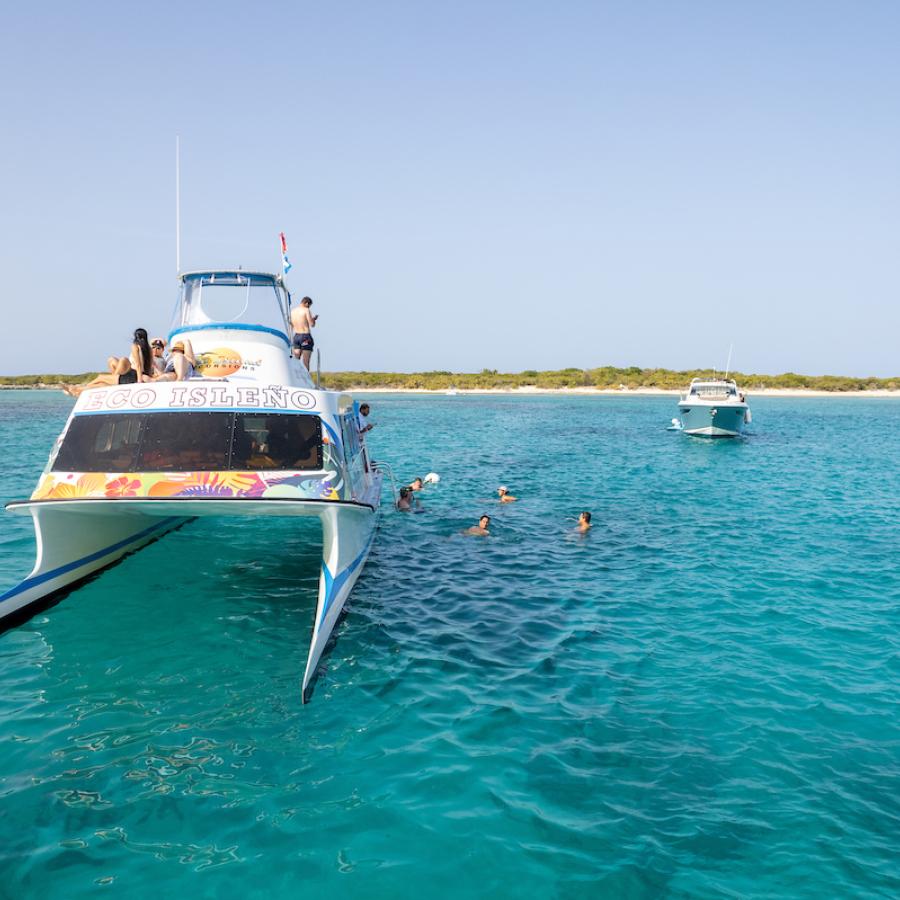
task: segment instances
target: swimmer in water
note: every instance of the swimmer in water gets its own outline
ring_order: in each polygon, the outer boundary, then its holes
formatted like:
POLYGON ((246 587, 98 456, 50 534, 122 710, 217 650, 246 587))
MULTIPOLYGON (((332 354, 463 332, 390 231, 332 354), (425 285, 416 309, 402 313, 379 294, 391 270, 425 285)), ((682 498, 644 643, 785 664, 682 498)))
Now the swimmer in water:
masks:
POLYGON ((503 503, 515 502, 519 499, 509 493, 507 486, 501 485, 497 491, 499 498, 499 502, 503 503))
POLYGON ((582 511, 579 516, 577 530, 581 533, 586 533, 592 527, 591 522, 592 517, 590 511, 582 511))
POLYGON ((419 491, 423 489, 424 485, 422 478, 418 477, 409 484, 409 490, 414 491, 419 491))
POLYGON ((478 525, 469 528, 463 531, 463 535, 484 536, 488 536, 490 533, 488 529, 490 522, 490 516, 486 515, 482 515, 479 520, 478 525))

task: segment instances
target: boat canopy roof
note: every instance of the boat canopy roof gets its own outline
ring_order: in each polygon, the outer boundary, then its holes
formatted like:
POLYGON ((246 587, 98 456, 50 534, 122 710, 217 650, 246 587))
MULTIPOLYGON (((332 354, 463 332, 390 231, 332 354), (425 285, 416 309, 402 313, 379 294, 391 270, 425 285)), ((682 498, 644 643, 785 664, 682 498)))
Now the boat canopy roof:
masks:
POLYGON ((184 272, 180 277, 181 285, 172 320, 170 333, 189 326, 230 326, 241 327, 256 326, 277 331, 290 340, 290 296, 280 276, 267 273, 235 270, 184 272))

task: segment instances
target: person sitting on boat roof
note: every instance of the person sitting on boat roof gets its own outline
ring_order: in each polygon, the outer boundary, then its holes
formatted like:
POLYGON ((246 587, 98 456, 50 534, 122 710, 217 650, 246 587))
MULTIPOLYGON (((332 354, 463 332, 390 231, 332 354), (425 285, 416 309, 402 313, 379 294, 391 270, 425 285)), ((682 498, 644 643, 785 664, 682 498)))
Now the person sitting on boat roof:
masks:
POLYGON ((311 298, 307 296, 302 299, 299 306, 294 308, 291 313, 291 322, 293 330, 292 349, 294 357, 300 359, 309 371, 311 354, 315 343, 310 332, 316 324, 319 315, 312 315, 310 309, 313 302, 311 298))
POLYGON ((479 520, 478 524, 462 531, 463 535, 484 536, 488 536, 490 533, 488 529, 490 522, 490 516, 486 515, 482 515, 479 520))
POLYGON ((88 383, 81 385, 64 385, 63 389, 65 393, 77 398, 83 391, 98 387, 132 384, 138 383, 138 374, 132 367, 128 357, 120 357, 110 356, 107 361, 109 372, 98 375, 88 383))
POLYGON ((585 533, 592 527, 591 522, 592 514, 588 511, 582 511, 579 516, 577 530, 582 533, 585 533))
POLYGON ((134 330, 130 359, 131 365, 138 375, 138 380, 142 382, 154 379, 157 375, 153 360, 153 354, 146 329, 138 328, 134 330))
POLYGON ((515 502, 519 499, 509 493, 507 486, 501 485, 497 491, 499 498, 499 502, 504 503, 515 502))
POLYGON ((138 327, 133 334, 132 345, 129 358, 110 356, 107 361, 108 373, 101 374, 87 384, 76 386, 67 386, 62 389, 70 395, 77 397, 85 390, 96 387, 132 384, 142 381, 148 381, 155 377, 152 360, 152 354, 146 330, 138 327))
POLYGON ((358 426, 360 434, 363 434, 369 431, 375 426, 370 422, 367 419, 370 411, 370 407, 368 403, 364 403, 359 406, 358 422, 358 426))
POLYGON ((167 358, 165 353, 166 341, 158 337, 151 340, 152 362, 156 376, 164 374, 167 362, 167 358))
POLYGON ((168 360, 163 374, 159 376, 158 381, 184 381, 194 377, 196 360, 189 340, 178 338, 171 346, 168 360))

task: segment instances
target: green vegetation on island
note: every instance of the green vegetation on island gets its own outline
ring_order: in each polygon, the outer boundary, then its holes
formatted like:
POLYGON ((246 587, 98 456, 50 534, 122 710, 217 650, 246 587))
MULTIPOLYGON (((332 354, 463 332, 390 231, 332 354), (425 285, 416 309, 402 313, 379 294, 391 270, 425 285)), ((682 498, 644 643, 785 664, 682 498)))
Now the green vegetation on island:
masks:
MULTIPOLYGON (((366 372, 330 372, 321 374, 323 385, 333 389, 356 389, 441 390, 454 389, 511 390, 521 388, 544 389, 587 388, 620 390, 641 388, 675 390, 685 389, 692 378, 708 378, 718 374, 709 369, 679 371, 657 368, 619 368, 607 366, 591 369, 570 368, 552 371, 527 370, 519 373, 502 373, 487 368, 477 373, 453 373, 445 370, 416 373, 366 372)), ((836 392, 879 390, 900 390, 900 376, 886 378, 827 375, 813 376, 791 373, 772 375, 733 372, 730 377, 734 377, 739 386, 748 391, 763 389, 792 389, 836 392)), ((49 374, 37 375, 0 376, 0 387, 55 387, 63 383, 78 384, 92 380, 96 372, 74 375, 49 374)))
MULTIPOLYGON (((485 369, 478 373, 452 373, 444 370, 419 373, 349 372, 323 373, 322 382, 335 389, 365 389, 388 388, 415 390, 478 389, 562 389, 566 388, 627 389, 649 388, 675 390, 685 389, 692 378, 710 378, 723 373, 706 370, 675 371, 666 369, 620 368, 606 366, 590 369, 569 368, 553 371, 528 370, 518 373, 506 373, 485 369)), ((744 390, 768 388, 822 390, 835 392, 875 390, 900 390, 900 376, 893 378, 858 378, 842 376, 809 376, 792 373, 777 375, 746 374, 735 372, 730 374, 744 390)))

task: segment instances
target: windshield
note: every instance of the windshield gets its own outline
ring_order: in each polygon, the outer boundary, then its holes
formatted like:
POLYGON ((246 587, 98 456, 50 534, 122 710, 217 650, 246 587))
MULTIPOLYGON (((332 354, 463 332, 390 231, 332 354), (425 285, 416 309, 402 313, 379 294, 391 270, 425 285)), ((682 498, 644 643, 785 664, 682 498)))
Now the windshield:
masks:
POLYGON ((321 425, 318 416, 295 414, 191 411, 170 413, 132 413, 108 415, 79 415, 72 420, 53 466, 52 471, 103 472, 143 472, 289 469, 294 470, 316 470, 322 467, 321 425))
POLYGON ((712 382, 710 383, 699 383, 691 386, 691 394, 701 397, 719 397, 736 395, 736 389, 733 384, 712 382))
POLYGON ((214 324, 233 324, 263 326, 288 335, 288 322, 284 295, 272 276, 235 272, 216 272, 185 275, 173 318, 171 332, 186 326, 198 326, 214 324))

